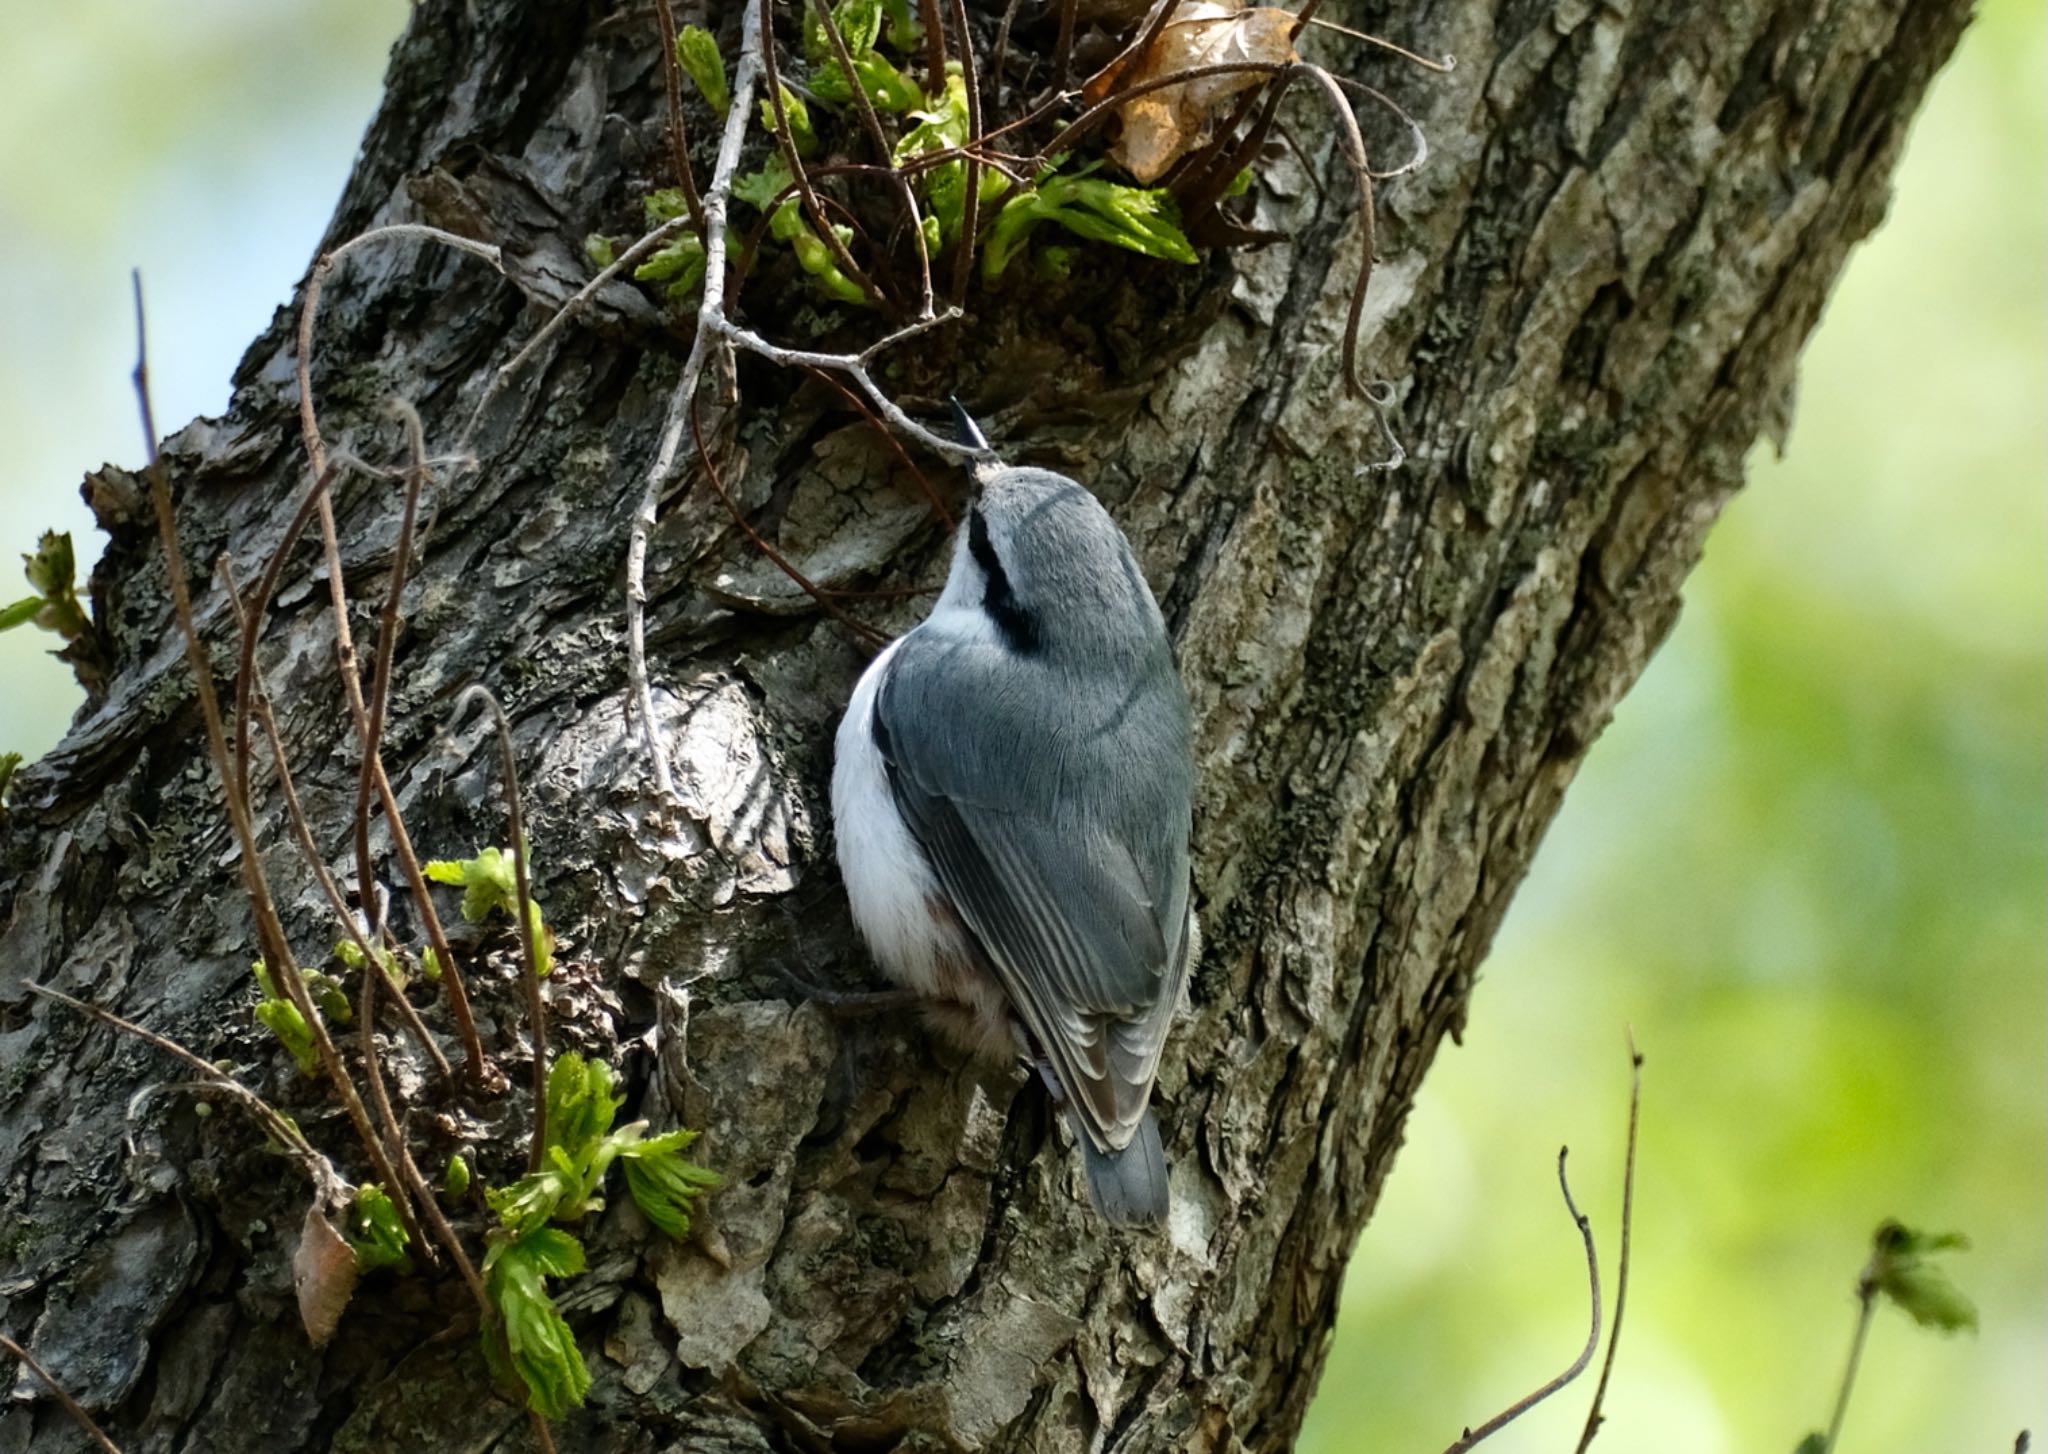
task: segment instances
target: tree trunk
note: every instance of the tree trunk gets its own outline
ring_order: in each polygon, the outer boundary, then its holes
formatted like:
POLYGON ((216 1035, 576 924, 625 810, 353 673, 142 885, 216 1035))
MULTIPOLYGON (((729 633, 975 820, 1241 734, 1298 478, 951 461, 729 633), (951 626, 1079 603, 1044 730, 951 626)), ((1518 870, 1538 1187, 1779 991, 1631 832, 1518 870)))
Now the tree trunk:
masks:
MULTIPOLYGON (((537 891, 562 939, 556 1043, 618 1054, 654 1123, 702 1128, 701 1158, 726 1178, 690 1245, 667 1243, 619 1197, 565 1299, 597 1378, 588 1406, 555 1429, 564 1450, 1271 1450, 1291 1443, 1323 1364, 1346 1260, 1390 1167, 1412 1097, 1582 756, 1675 618, 1681 584, 1757 436, 1783 432, 1796 358, 1852 243, 1876 225, 1908 118, 1968 16, 1965 0, 1681 0, 1655 7, 1503 2, 1349 7, 1341 18, 1458 64, 1443 76, 1318 33, 1305 45, 1411 111, 1431 145, 1426 166, 1383 190, 1360 370, 1394 383, 1398 470, 1370 409, 1344 395, 1338 348, 1360 247, 1349 174, 1317 96, 1289 103, 1295 144, 1260 163, 1259 220, 1289 240, 1184 267, 1084 253, 1069 284, 1007 282, 956 331, 909 345, 886 386, 925 418, 957 390, 1015 460, 1056 465, 1095 488, 1127 530, 1165 610, 1196 711, 1196 893, 1207 940, 1160 1081, 1174 1210, 1165 1235, 1118 1234, 1091 1217, 1065 1131, 1021 1072, 961 1062, 911 1019, 835 1020, 788 982, 872 985, 831 866, 829 734, 866 652, 762 557, 696 466, 669 490, 648 566, 650 663, 683 810, 657 813, 629 704, 619 567, 688 335, 626 288, 561 336, 485 417, 473 469, 439 465, 432 528, 406 596, 385 760, 422 856, 462 857, 505 836, 495 744, 478 722, 436 738, 457 689, 481 680, 507 703, 526 782, 537 891)), ((199 1118, 165 1057, 26 992, 42 980, 245 1068, 346 1165, 347 1124, 249 1020, 248 961, 258 953, 138 479, 107 469, 86 482, 110 541, 92 587, 109 692, 18 785, 0 845, 0 1317, 130 1452, 525 1448, 525 1419, 488 1381, 460 1284, 422 1276, 366 1284, 329 1347, 310 1348, 292 1306, 290 1257, 307 1194, 235 1113, 199 1118)), ((421 0, 326 246, 383 221, 426 221, 503 245, 509 276, 412 241, 358 251, 327 286, 313 379, 330 447, 376 461, 401 457, 390 396, 420 408, 430 451, 450 451, 490 375, 587 274, 579 239, 630 225, 643 191, 669 180, 657 33, 646 11, 499 0, 421 0)), ((946 534, 898 459, 833 390, 750 359, 703 391, 709 454, 747 520, 824 588, 931 586, 944 573, 946 534)), ((303 488, 291 317, 282 316, 245 356, 230 413, 175 434, 166 454, 202 626, 231 676, 233 623, 211 563, 255 579, 303 488)), ((259 651, 318 840, 344 866, 357 770, 317 551, 300 547, 259 651)), ((423 1166, 464 1144, 490 1169, 518 1159, 519 1104, 456 1105, 400 1074, 423 1166)), ((395 546, 396 491, 360 472, 337 485, 344 577, 358 604, 381 598, 395 546)), ((337 938, 261 774, 258 837, 302 955, 337 938)), ((87 1447, 25 1371, 0 1414, 0 1454, 87 1447)), ((503 935, 466 947, 486 1038, 516 1048, 522 1023, 503 935)), ((886 633, 915 621, 923 598, 839 599, 886 633)), ((1376 161, 1404 152, 1406 128, 1367 112, 1376 161)), ((402 883, 379 850, 396 920, 409 926, 402 883)), ((961 476, 923 467, 955 503, 961 476)))

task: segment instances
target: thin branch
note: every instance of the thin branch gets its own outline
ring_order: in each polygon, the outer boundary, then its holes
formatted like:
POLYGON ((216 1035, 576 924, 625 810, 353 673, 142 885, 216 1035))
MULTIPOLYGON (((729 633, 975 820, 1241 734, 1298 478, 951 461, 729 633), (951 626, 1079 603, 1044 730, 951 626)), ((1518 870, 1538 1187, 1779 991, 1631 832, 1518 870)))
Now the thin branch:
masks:
MULTIPOLYGON (((139 358, 133 376, 145 436, 149 492, 162 544, 175 615, 179 623, 202 712, 208 748, 221 782, 244 885, 264 956, 308 1026, 317 1055, 378 1177, 388 1186, 396 1186, 396 1178, 359 1095, 310 996, 279 920, 256 843, 248 800, 237 792, 212 677, 211 660, 197 630, 167 482, 158 445, 148 378, 146 336, 139 270, 133 276, 139 358)), ((394 1197, 395 1207, 409 1234, 416 1234, 409 1197, 394 1197)))
POLYGON ((121 1450, 49 1371, 20 1344, 0 1333, 0 1348, 16 1357, 37 1376, 80 1428, 94 1440, 105 1454, 122 1454, 121 1450))
POLYGON ((1449 74, 1455 70, 1457 62, 1454 55, 1447 54, 1439 60, 1433 60, 1378 36, 1310 14, 1298 18, 1310 25, 1337 32, 1396 54, 1423 68, 1441 74, 1449 74))
POLYGON ((637 240, 551 314, 530 339, 507 362, 495 371, 473 410, 458 442, 457 454, 466 454, 487 407, 544 345, 586 307, 595 296, 627 270, 674 237, 693 228, 689 217, 676 217, 656 226, 637 240))
MULTIPOLYGON (((392 790, 380 761, 374 766, 380 805, 385 814, 394 852, 443 972, 442 978, 467 1058, 467 1070, 474 1084, 489 1085, 495 1076, 475 1030, 466 992, 392 790)), ((326 452, 313 405, 310 375, 314 326, 324 280, 349 252, 368 242, 395 237, 413 237, 439 241, 489 262, 502 273, 500 250, 439 229, 415 224, 397 224, 357 235, 321 258, 308 278, 300 314, 297 369, 302 436, 314 475, 326 473, 326 452)), ((329 493, 315 492, 336 640, 337 667, 359 742, 369 745, 369 726, 349 621, 337 523, 329 493)))
POLYGON ((1631 1259, 1631 1236, 1637 1155, 1643 1055, 1636 1049, 1632 1029, 1627 1033, 1631 1067, 1631 1083, 1625 1159, 1625 1169, 1615 1307, 1604 1360, 1587 1418, 1574 1454, 1585 1454, 1604 1421, 1602 1406, 1613 1369, 1624 1315, 1631 1259))
POLYGON ((1363 308, 1374 267, 1376 232, 1372 180, 1365 145, 1353 111, 1329 72, 1318 66, 1304 64, 1295 71, 1315 82, 1330 100, 1339 124, 1338 138, 1357 185, 1361 259, 1359 272, 1350 298, 1342 355, 1343 370, 1348 390, 1355 396, 1365 394, 1356 372, 1356 349, 1363 308))
POLYGON ((529 1175, 540 1170, 547 1143, 547 1084, 548 1060, 545 1005, 540 986, 540 964, 534 932, 527 843, 514 745, 507 717, 497 697, 481 684, 471 684, 457 697, 450 725, 460 720, 472 701, 481 701, 492 716, 501 751, 510 830, 513 845, 518 927, 524 966, 523 980, 532 1041, 532 1089, 534 1105, 528 1164, 529 1175))
POLYGON ((676 51, 677 29, 670 0, 654 0, 661 28, 661 50, 668 115, 672 165, 690 217, 700 233, 703 225, 702 206, 689 160, 688 139, 681 99, 680 68, 676 51))
POLYGON ((920 262, 922 297, 920 317, 932 317, 934 308, 929 249, 922 230, 920 213, 914 192, 906 176, 894 166, 891 146, 868 94, 857 78, 853 58, 828 0, 804 0, 814 5, 823 30, 852 92, 865 128, 876 150, 881 169, 893 182, 907 213, 910 231, 920 262))
POLYGON ((1054 59, 1054 88, 1063 92, 1070 81, 1073 43, 1078 0, 1060 0, 1054 59))
POLYGON ((350 1186, 326 1156, 313 1147, 296 1125, 246 1085, 178 1042, 107 1010, 40 983, 24 981, 24 988, 166 1053, 194 1072, 205 1086, 219 1091, 251 1112, 283 1150, 297 1159, 305 1170, 320 1202, 331 1209, 347 1205, 350 1186))
MULTIPOLYGON (((860 286, 864 294, 879 307, 894 313, 895 302, 858 264, 832 224, 812 186, 788 121, 787 110, 777 68, 772 33, 767 34, 760 53, 768 99, 774 118, 774 140, 797 186, 806 216, 842 272, 860 286)), ((769 31, 772 0, 760 0, 763 32, 769 31)), ((849 83, 857 89, 858 79, 849 75, 849 83)))
POLYGON ((829 614, 846 625, 872 648, 886 644, 886 636, 849 615, 793 565, 748 522, 723 483, 703 439, 694 400, 691 409, 691 429, 701 464, 709 480, 731 517, 758 550, 829 614))
POLYGON ((642 496, 630 525, 626 590, 628 665, 633 697, 641 721, 643 741, 658 793, 665 805, 677 797, 667 754, 666 740, 655 713, 645 651, 645 561, 662 490, 672 477, 687 419, 688 402, 694 398, 714 332, 706 321, 722 317, 726 279, 727 217, 731 190, 761 68, 762 33, 760 9, 750 3, 743 10, 741 51, 735 73, 732 97, 711 182, 704 199, 706 264, 696 332, 671 401, 661 443, 646 476, 642 496))
POLYGON ((946 41, 937 0, 919 0, 920 20, 925 39, 927 79, 927 94, 943 93, 948 58, 946 41))
POLYGON ((1858 1310, 1849 1355, 1823 1446, 1823 1454, 1832 1454, 1836 1450, 1872 1321, 1877 1299, 1877 1285, 1873 1278, 1866 1275, 1859 1277, 1857 1288, 1858 1310))
POLYGON ((383 937, 382 905, 374 879, 370 847, 370 801, 381 766, 381 740, 388 710, 392 665, 399 622, 399 609, 411 556, 419 502, 427 476, 423 430, 417 411, 401 399, 392 405, 406 432, 408 459, 399 526, 384 604, 380 615, 353 819, 358 873, 358 899, 373 941, 383 937))
POLYGON ((1591 1299, 1591 1327, 1586 1345, 1572 1364, 1563 1372, 1538 1389, 1518 1401, 1476 1429, 1468 1429, 1445 1450, 1443 1454, 1463 1454, 1494 1434, 1576 1379, 1590 1363, 1599 1345, 1601 1322, 1601 1299, 1597 1258, 1589 1219, 1580 1213, 1573 1200, 1566 1175, 1566 1148, 1561 1148, 1558 1160, 1558 1176, 1566 1206, 1582 1238, 1586 1256, 1591 1299))
MULTIPOLYGON (((981 160, 971 150, 964 160, 965 174, 964 211, 955 252, 951 294, 952 309, 963 310, 970 279, 975 240, 979 233, 978 219, 981 160)), ((963 0, 951 0, 951 10, 960 34, 964 85, 969 109, 968 135, 979 136, 984 122, 971 33, 963 0)), ((1063 42, 1070 41, 1073 0, 1068 0, 1063 10, 1063 42)), ((1061 85, 1064 82, 1067 66, 1067 46, 1063 43, 1060 64, 1061 85)))
MULTIPOLYGON (((288 822, 304 859, 343 930, 368 963, 381 965, 361 922, 349 909, 344 896, 312 838, 311 828, 298 795, 262 673, 254 668, 251 618, 242 606, 230 563, 225 555, 216 564, 241 631, 244 650, 242 674, 237 679, 237 728, 239 737, 251 708, 263 727, 275 768, 288 822)), ((452 1068, 419 1014, 393 980, 392 986, 394 1006, 442 1080, 452 1076, 452 1068)), ((301 506, 300 519, 310 511, 310 499, 301 506)), ((246 773, 246 761, 238 759, 238 770, 246 773)))

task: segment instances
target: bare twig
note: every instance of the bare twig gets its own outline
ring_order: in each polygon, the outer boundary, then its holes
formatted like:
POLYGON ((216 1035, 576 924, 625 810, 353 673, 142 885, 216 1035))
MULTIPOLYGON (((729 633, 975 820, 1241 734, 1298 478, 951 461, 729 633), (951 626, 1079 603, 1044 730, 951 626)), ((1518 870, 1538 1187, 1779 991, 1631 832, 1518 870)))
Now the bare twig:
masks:
POLYGON ((419 502, 427 476, 423 428, 415 408, 401 400, 392 405, 406 432, 409 464, 406 472, 401 514, 385 601, 380 615, 353 819, 358 873, 358 898, 373 942, 381 938, 383 929, 382 906, 373 875, 370 847, 370 803, 376 779, 381 771, 381 741, 388 708, 392 662, 399 622, 399 608, 409 567, 419 502))
POLYGON ((679 63, 676 51, 677 29, 670 0, 654 0, 661 28, 661 50, 668 115, 672 165, 690 217, 700 232, 703 224, 702 206, 689 160, 688 139, 682 106, 679 63))
MULTIPOLYGON (((237 679, 237 734, 242 737, 244 720, 251 712, 260 721, 270 748, 287 817, 300 851, 343 931, 369 963, 382 965, 358 916, 350 912, 344 896, 312 838, 310 826, 299 797, 261 672, 253 667, 253 621, 243 607, 230 563, 225 555, 216 563, 242 634, 244 664, 237 679)), ((395 1007, 441 1079, 452 1075, 451 1066, 418 1013, 393 980, 391 988, 395 1007)), ((302 504, 298 521, 310 512, 310 498, 302 504)), ((246 780, 246 759, 238 757, 237 767, 246 780)))
POLYGON ((1054 87, 1064 92, 1070 80, 1073 43, 1077 6, 1076 0, 1060 0, 1054 59, 1054 87))
MULTIPOLYGON (((972 150, 964 159, 965 187, 961 231, 956 243, 950 301, 956 312, 964 308, 979 227, 978 222, 981 160, 972 150)), ((975 66, 973 41, 963 0, 951 0, 951 9, 960 37, 964 84, 969 112, 968 136, 980 136, 983 123, 980 92, 975 66)), ((1062 11, 1061 85, 1065 82, 1074 0, 1068 0, 1062 11)))
POLYGON ((671 401, 661 443, 646 476, 642 497, 630 526, 626 590, 628 664, 633 699, 641 720, 643 740, 659 796, 666 805, 677 798, 664 735, 655 713, 645 651, 645 564, 649 539, 654 528, 661 492, 672 478, 687 419, 688 404, 695 394, 715 331, 706 321, 722 317, 726 277, 727 216, 732 184, 753 103, 754 90, 761 71, 762 33, 760 8, 750 4, 744 7, 741 49, 732 88, 733 93, 712 178, 704 199, 706 263, 697 329, 671 401))
POLYGON ((748 522, 724 485, 704 441, 693 399, 691 409, 691 429, 701 464, 710 482, 734 521, 759 551, 829 614, 847 626, 872 648, 886 643, 886 636, 849 615, 793 565, 748 522))
POLYGON ((919 0, 920 20, 925 39, 927 79, 927 94, 937 94, 943 91, 948 57, 946 41, 937 0, 919 0))
POLYGON ((1878 1288, 1875 1279, 1866 1273, 1857 1280, 1858 1309, 1849 1355, 1823 1444, 1823 1454, 1834 1454, 1845 1419, 1877 1301, 1878 1288))
MULTIPOLYGON (((885 310, 896 313, 895 300, 861 268, 833 226, 811 184, 788 121, 783 89, 778 75, 773 38, 769 32, 772 0, 760 0, 761 24, 765 36, 760 55, 769 102, 774 118, 774 138, 784 161, 796 183, 806 216, 842 273, 855 282, 872 302, 885 310)), ((849 74, 849 84, 858 90, 858 79, 849 74)), ((943 86, 943 76, 936 84, 943 86)))
POLYGON ((1356 348, 1364 303, 1373 271, 1376 234, 1372 181, 1364 142, 1353 111, 1329 72, 1318 66, 1303 65, 1296 72, 1315 82, 1330 100, 1338 122, 1338 138, 1357 184, 1361 261, 1350 300, 1343 345, 1342 364, 1347 387, 1355 396, 1365 393, 1356 372, 1356 348))
POLYGON ((1631 1081, 1615 1307, 1601 1372, 1575 1454, 1585 1454, 1604 1421, 1602 1405, 1613 1369, 1623 1320, 1630 1268, 1633 1201, 1637 1155, 1643 1057, 1636 1047, 1631 1029, 1627 1035, 1631 1065, 1631 1081))
POLYGON ((40 983, 24 982, 24 988, 166 1053, 194 1072, 204 1086, 218 1091, 251 1112, 281 1149, 299 1161, 313 1186, 317 1200, 332 1210, 348 1205, 350 1186, 326 1156, 313 1147, 296 1125, 246 1085, 178 1042, 107 1010, 40 983))
POLYGON ((121 1450, 49 1371, 20 1344, 6 1335, 0 1335, 0 1349, 12 1354, 34 1373, 82 1430, 94 1440, 105 1454, 122 1454, 121 1450))
MULTIPOLYGON (((146 442, 149 492, 163 546, 174 611, 182 632, 205 727, 207 744, 221 783, 244 884, 264 956, 307 1025, 318 1057, 378 1177, 388 1186, 397 1186, 394 1172, 357 1091, 310 996, 279 919, 257 848, 248 801, 237 790, 212 679, 211 660, 197 630, 167 482, 158 447, 148 380, 146 336, 139 271, 134 276, 138 353, 134 379, 146 442)), ((408 1197, 397 1196, 393 1203, 409 1234, 418 1235, 408 1197)))
POLYGON ((1331 21, 1312 14, 1298 17, 1297 34, 1302 22, 1319 28, 1331 30, 1391 52, 1421 67, 1440 74, 1448 74, 1456 69, 1456 56, 1447 54, 1439 60, 1433 60, 1378 36, 1331 21))
POLYGON ((349 239, 321 257, 309 274, 302 301, 297 338, 298 353, 296 369, 302 437, 313 473, 318 476, 326 467, 326 449, 317 421, 310 379, 313 352, 313 337, 321 295, 326 282, 338 265, 356 249, 374 242, 407 238, 435 241, 485 261, 502 274, 502 257, 500 248, 423 224, 404 223, 376 228, 349 239))
POLYGON ((497 697, 481 684, 471 684, 457 697, 451 722, 459 721, 473 701, 481 701, 492 716, 501 752, 511 838, 513 846, 518 925, 524 968, 522 979, 526 996, 532 1042, 532 1089, 534 1105, 528 1167, 529 1175, 541 1168, 547 1142, 547 1110, 546 1093, 548 1066, 545 1005, 540 986, 540 963, 534 929, 527 842, 523 817, 523 803, 517 774, 516 754, 507 717, 497 697))
POLYGON ((913 243, 919 256, 921 277, 921 318, 931 318, 934 308, 929 249, 924 236, 915 194, 906 176, 894 166, 891 146, 868 94, 857 78, 852 55, 827 0, 804 0, 814 5, 824 33, 845 76, 884 174, 890 178, 905 208, 913 243))
POLYGON ((1566 1148, 1561 1148, 1558 1160, 1558 1176, 1566 1206, 1584 1243, 1591 1297, 1591 1327, 1586 1345, 1572 1364, 1563 1372, 1476 1429, 1468 1429, 1445 1450, 1443 1454, 1463 1454, 1494 1434, 1576 1379, 1590 1363, 1599 1343, 1601 1323, 1601 1300, 1597 1258, 1589 1219, 1580 1213, 1573 1200, 1566 1175, 1566 1148))
POLYGON ((676 217, 653 228, 618 255, 575 294, 554 311, 528 341, 511 358, 494 372, 472 412, 458 443, 457 454, 466 454, 488 406, 543 346, 580 313, 597 294, 648 255, 694 225, 690 217, 676 217))

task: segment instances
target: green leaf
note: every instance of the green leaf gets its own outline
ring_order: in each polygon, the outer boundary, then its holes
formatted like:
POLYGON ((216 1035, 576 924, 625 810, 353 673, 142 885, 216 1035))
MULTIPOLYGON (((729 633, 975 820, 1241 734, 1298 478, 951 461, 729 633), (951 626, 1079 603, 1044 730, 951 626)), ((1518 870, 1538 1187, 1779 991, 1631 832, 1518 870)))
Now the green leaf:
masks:
POLYGON ((634 270, 635 280, 668 282, 667 295, 680 298, 700 285, 706 270, 707 254, 703 242, 694 235, 684 235, 654 253, 634 270))
MULTIPOLYGON (((542 1229, 517 1240, 497 1245, 487 1258, 484 1277, 487 1297, 499 1315, 512 1370, 527 1390, 529 1407, 546 1418, 560 1418, 583 1403, 592 1379, 568 1325, 546 1289, 545 1277, 582 1269, 581 1245, 562 1233, 542 1229)), ((491 1329, 485 1329, 487 1354, 491 1352, 491 1329)))
POLYGON ((715 114, 723 118, 730 108, 730 95, 721 54, 714 38, 707 29, 693 24, 681 27, 675 43, 677 59, 681 68, 690 78, 715 114))
POLYGON ((586 1263, 584 1251, 579 1239, 558 1229, 542 1228, 519 1240, 519 1252, 531 1260, 536 1269, 545 1276, 557 1277, 574 1275, 585 1271, 586 1263))
POLYGON ((1948 1333, 1978 1327, 1977 1309, 1941 1269, 1928 1260, 1931 1255, 1968 1248, 1967 1238, 1957 1233, 1931 1234, 1911 1229, 1894 1220, 1881 1224, 1874 1237, 1872 1257, 1864 1275, 1868 1283, 1921 1326, 1948 1333))
MULTIPOLYGON (((554 961, 555 935, 545 924, 538 900, 528 898, 528 914, 534 948, 536 978, 547 978, 552 972, 554 961)), ((670 292, 673 297, 676 288, 672 286, 670 292)))
POLYGON ((304 973, 304 982, 312 1000, 326 1018, 340 1024, 348 1024, 353 1022, 353 1009, 340 982, 332 976, 316 971, 304 973))
POLYGON ((992 229, 983 259, 983 276, 990 281, 998 277, 1038 223, 1050 221, 1085 239, 1108 243, 1150 256, 1189 265, 1199 261, 1180 226, 1177 208, 1167 190, 1132 187, 1085 175, 1052 176, 1017 193, 1005 204, 992 229))
MULTIPOLYGON (((782 86, 779 91, 791 141, 800 157, 807 157, 815 153, 818 143, 808 109, 804 102, 786 87, 782 86)), ((764 98, 758 102, 762 127, 773 135, 778 129, 775 108, 772 99, 764 98)))
POLYGON ((1826 1433, 1817 1431, 1808 1434, 1795 1449, 1794 1454, 1828 1454, 1826 1433))
MULTIPOLYGON (((839 0, 832 8, 832 17, 849 54, 857 61, 872 53, 879 37, 884 16, 882 0, 839 0)), ((811 57, 818 60, 837 55, 815 14, 815 8, 822 8, 818 0, 807 0, 805 7, 806 50, 811 57)))
MULTIPOLYGON (((880 54, 854 56, 854 72, 861 89, 878 111, 901 115, 923 104, 924 98, 916 83, 880 54)), ((821 60, 811 79, 810 87, 815 97, 829 104, 844 105, 853 102, 853 90, 837 57, 821 60)))
POLYGON ((923 36, 922 26, 913 15, 909 0, 882 0, 885 19, 885 33, 889 45, 901 54, 910 54, 921 41, 923 36))
POLYGON ((439 982, 442 977, 442 968, 438 957, 431 945, 421 948, 420 955, 421 971, 424 978, 431 982, 439 982))
POLYGON ((576 1163, 586 1161, 609 1130, 624 1097, 615 1095, 611 1067, 601 1060, 586 1060, 575 1052, 565 1052, 551 1067, 547 1084, 548 1146, 560 1148, 576 1163))
MULTIPOLYGON (((949 62, 944 88, 937 102, 928 109, 910 113, 918 124, 907 131, 893 149, 892 160, 899 166, 914 157, 959 147, 968 140, 969 114, 964 80, 957 64, 949 62)), ((931 216, 937 218, 941 242, 937 247, 928 243, 928 251, 935 254, 957 236, 964 221, 966 186, 966 163, 958 159, 938 164, 923 174, 923 188, 931 216)))
POLYGON ((44 599, 38 595, 18 601, 0 610, 0 632, 32 622, 45 605, 44 599))
POLYGON ((647 226, 650 230, 685 215, 688 209, 687 198, 680 187, 660 188, 643 197, 643 213, 647 226))
POLYGON ((715 1173, 684 1159, 679 1153, 697 1139, 694 1131, 679 1130, 621 1145, 617 1158, 622 1162, 630 1194, 647 1218, 670 1236, 679 1240, 687 1235, 696 1196, 722 1185, 722 1179, 715 1173))
POLYGON ((487 846, 473 858, 464 860, 434 860, 427 863, 425 873, 430 880, 443 884, 460 886, 465 890, 460 912, 468 923, 480 922, 494 910, 500 909, 511 915, 517 900, 514 860, 511 853, 487 846))
POLYGON ((0 808, 4 808, 16 774, 24 762, 23 755, 17 752, 0 752, 0 808))
POLYGON ((388 1265, 409 1272, 412 1262, 406 1251, 409 1239, 392 1201, 380 1184, 366 1183, 356 1187, 346 1239, 356 1256, 358 1271, 366 1273, 388 1265))
POLYGON ((613 239, 603 234, 592 233, 587 235, 584 241, 584 251, 586 257, 596 269, 600 271, 611 266, 616 260, 616 244, 613 239))
POLYGON ((75 564, 72 541, 68 532, 45 532, 40 538, 37 551, 32 555, 23 555, 26 577, 33 588, 44 598, 54 601, 72 596, 74 592, 75 564))
POLYGON ((472 1181, 470 1169, 465 1158, 458 1152, 450 1155, 444 1174, 441 1190, 444 1198, 452 1202, 458 1202, 466 1196, 472 1181))
POLYGON ((280 998, 271 998, 258 1002, 253 1011, 256 1019, 267 1028, 291 1054, 303 1073, 313 1075, 319 1071, 319 1056, 314 1046, 310 1028, 300 1011, 288 1001, 280 998))
POLYGON ((759 169, 735 178, 732 190, 733 197, 746 202, 764 212, 777 204, 777 199, 793 185, 794 178, 779 154, 771 154, 759 169))

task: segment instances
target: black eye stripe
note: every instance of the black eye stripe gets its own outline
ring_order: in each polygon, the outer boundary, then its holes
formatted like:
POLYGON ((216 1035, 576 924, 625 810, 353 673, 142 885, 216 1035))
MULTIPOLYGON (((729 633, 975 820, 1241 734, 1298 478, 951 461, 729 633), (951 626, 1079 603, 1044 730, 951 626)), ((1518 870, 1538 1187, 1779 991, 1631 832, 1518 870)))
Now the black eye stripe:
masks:
POLYGON ((992 545, 985 518, 979 508, 974 508, 969 515, 969 545, 971 555, 984 574, 987 584, 983 605, 1007 645, 1016 653, 1028 656, 1036 653, 1042 645, 1037 617, 1015 597, 1001 561, 992 545))

